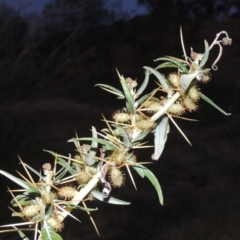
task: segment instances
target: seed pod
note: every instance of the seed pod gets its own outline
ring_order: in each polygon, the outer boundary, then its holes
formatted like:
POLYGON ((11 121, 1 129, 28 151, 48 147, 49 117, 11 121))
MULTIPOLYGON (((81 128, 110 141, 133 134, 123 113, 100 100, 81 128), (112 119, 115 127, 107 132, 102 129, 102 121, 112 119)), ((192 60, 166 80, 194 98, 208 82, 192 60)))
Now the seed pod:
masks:
POLYGON ((143 118, 144 117, 140 114, 135 113, 137 114, 133 115, 135 116, 135 120, 138 121, 142 120, 143 118))
POLYGON ((85 172, 87 172, 92 176, 96 174, 97 173, 97 169, 94 167, 90 166, 86 166, 85 168, 85 172))
POLYGON ((27 205, 23 207, 22 212, 23 216, 27 218, 28 219, 30 219, 41 212, 42 208, 43 207, 39 204, 30 204, 32 205, 27 205))
POLYGON ((76 189, 70 186, 65 186, 63 187, 58 190, 58 194, 59 198, 61 198, 67 200, 71 199, 79 192, 76 189))
POLYGON ((232 44, 232 40, 233 39, 229 38, 224 37, 222 40, 222 44, 225 45, 231 45, 232 44))
POLYGON ((150 100, 145 101, 143 104, 144 107, 147 108, 155 101, 148 99, 150 100))
POLYGON ((192 102, 197 102, 200 98, 201 93, 200 93, 199 89, 195 86, 193 86, 187 91, 187 95, 194 101, 192 102))
POLYGON ((169 73, 168 79, 169 81, 173 87, 178 88, 180 85, 179 80, 179 76, 175 73, 171 73, 170 75, 169 73))
POLYGON ((178 102, 175 102, 177 103, 173 103, 168 109, 168 112, 174 115, 180 116, 181 115, 185 112, 185 108, 182 103, 178 102))
POLYGON ((124 175, 119 168, 113 167, 111 167, 109 171, 109 175, 108 173, 110 179, 111 185, 114 187, 120 187, 124 184, 125 180, 125 176, 124 175))
POLYGON ((117 166, 122 165, 125 161, 126 163, 127 155, 127 149, 122 148, 118 148, 120 149, 116 149, 112 154, 111 157, 112 162, 117 166))
POLYGON ((47 224, 57 232, 62 230, 64 226, 64 225, 61 221, 61 220, 57 214, 52 213, 50 217, 46 219, 47 224))
POLYGON ((129 121, 131 118, 129 114, 127 113, 119 112, 115 112, 112 117, 116 122, 124 123, 125 122, 129 121))
POLYGON ((186 110, 190 111, 188 112, 192 112, 196 110, 197 110, 198 106, 197 107, 196 102, 195 104, 191 98, 187 96, 188 97, 186 97, 183 99, 185 107, 186 107, 186 110))
POLYGON ((80 184, 85 184, 89 182, 92 176, 89 172, 83 171, 79 173, 76 177, 77 182, 80 184))
POLYGON ((128 161, 136 163, 137 161, 137 159, 136 154, 135 156, 132 152, 131 154, 128 154, 127 159, 128 161))
POLYGON ((206 83, 210 81, 211 79, 209 75, 210 74, 207 74, 205 73, 201 81, 201 82, 206 83))
POLYGON ((77 159, 80 163, 81 159, 81 156, 77 154, 73 157, 76 161, 77 159))
POLYGON ((151 112, 156 112, 159 111, 163 106, 159 103, 161 102, 157 102, 153 101, 148 107, 148 111, 151 112))
POLYGON ((52 203, 55 197, 55 194, 52 192, 43 191, 41 195, 42 202, 47 205, 52 203))
POLYGON ((145 120, 141 120, 137 122, 136 123, 136 127, 142 130, 151 130, 153 127, 154 129, 155 123, 149 119, 143 119, 145 120))

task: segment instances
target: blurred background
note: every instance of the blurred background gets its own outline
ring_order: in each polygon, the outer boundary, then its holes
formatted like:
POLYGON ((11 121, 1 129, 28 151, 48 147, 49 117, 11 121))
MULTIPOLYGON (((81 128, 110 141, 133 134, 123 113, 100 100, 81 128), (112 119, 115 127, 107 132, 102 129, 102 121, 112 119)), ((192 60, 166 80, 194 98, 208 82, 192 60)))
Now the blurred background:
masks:
MULTIPOLYGON (((225 30, 233 40, 232 46, 224 47, 222 58, 218 64, 218 70, 211 72, 212 82, 201 86, 203 92, 227 112, 231 112, 232 116, 225 116, 201 101, 198 112, 190 117, 198 118, 199 122, 176 120, 194 146, 189 146, 176 129, 172 126, 165 149, 159 161, 149 166, 157 176, 162 187, 165 200, 164 206, 160 206, 154 189, 147 179, 141 179, 134 174, 139 191, 135 191, 128 176, 126 186, 113 192, 114 196, 130 202, 130 206, 112 206, 99 202, 92 203, 100 209, 92 214, 102 236, 98 237, 85 212, 76 213, 82 223, 68 219, 62 232, 64 239, 139 239, 184 240, 188 239, 201 240, 238 240, 240 235, 240 191, 239 187, 240 157, 239 149, 240 79, 238 75, 240 48, 240 4, 237 0, 89 0, 0 0, 0 125, 1 129, 0 146, 0 168, 15 175, 15 170, 23 172, 19 163, 18 157, 39 171, 43 163, 55 161, 43 149, 51 150, 63 155, 74 154, 74 146, 66 141, 75 136, 76 131, 79 137, 91 136, 90 128, 93 124, 98 130, 103 129, 102 114, 109 119, 113 112, 123 107, 123 102, 93 85, 100 83, 108 84, 120 89, 116 69, 125 76, 141 82, 144 78, 143 66, 158 66, 153 60, 166 55, 182 58, 183 54, 180 42, 179 28, 182 26, 186 50, 189 56, 191 47, 197 52, 204 52, 204 38, 210 44, 220 30, 225 30)), ((11 218, 11 211, 5 207, 9 206, 10 194, 6 192, 6 186, 17 187, 1 175, 1 198, 0 202, 2 217, 0 225, 18 221, 11 218)), ((139 161, 149 161, 152 150, 139 151, 139 161)), ((219 49, 215 46, 206 65, 210 68, 218 54, 219 49)), ((0 239, 21 239, 15 234, 1 234, 0 239)), ((153 78, 149 90, 156 86, 153 78)))

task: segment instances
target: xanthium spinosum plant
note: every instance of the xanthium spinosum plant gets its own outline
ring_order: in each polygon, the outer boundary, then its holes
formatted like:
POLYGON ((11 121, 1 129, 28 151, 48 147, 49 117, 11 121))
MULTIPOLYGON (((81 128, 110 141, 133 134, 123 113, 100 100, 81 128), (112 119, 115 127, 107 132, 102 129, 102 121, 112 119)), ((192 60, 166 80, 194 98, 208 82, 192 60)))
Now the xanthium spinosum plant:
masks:
POLYGON ((71 212, 74 208, 87 212, 98 235, 99 232, 90 212, 98 209, 87 207, 87 202, 96 199, 111 204, 126 205, 130 203, 111 196, 111 189, 123 186, 125 182, 125 174, 128 173, 135 189, 136 185, 130 169, 135 170, 142 178, 147 177, 156 190, 160 204, 163 204, 163 195, 159 182, 153 173, 145 166, 146 162, 140 162, 134 153, 135 149, 153 147, 145 145, 144 138, 150 133, 154 133, 154 152, 151 156, 152 160, 158 160, 164 148, 170 128, 169 120, 173 123, 188 142, 191 143, 174 121, 173 117, 182 118, 185 113, 197 110, 199 99, 204 100, 224 114, 229 115, 200 91, 199 83, 207 83, 210 79, 210 69, 204 67, 210 51, 215 45, 219 45, 219 54, 212 66, 212 70, 217 70, 217 63, 221 57, 223 45, 231 45, 232 41, 225 31, 219 32, 210 46, 207 41, 204 41, 205 51, 202 55, 192 50, 189 58, 186 54, 182 34, 180 30, 181 42, 185 59, 166 56, 155 60, 163 62, 155 68, 145 67, 145 78, 139 89, 137 81, 124 77, 118 73, 121 86, 121 90, 105 84, 96 84, 101 88, 126 101, 125 107, 113 113, 111 121, 104 118, 107 127, 99 131, 92 127, 92 137, 79 138, 78 136, 69 140, 75 145, 75 156, 64 156, 51 151, 45 151, 53 155, 55 159, 53 166, 49 163, 44 163, 42 173, 37 171, 19 158, 21 164, 25 171, 26 177, 17 171, 20 177, 14 176, 0 169, 0 173, 14 182, 22 188, 15 190, 7 189, 12 196, 11 205, 12 216, 21 218, 21 222, 1 226, 1 233, 16 231, 25 240, 29 239, 24 232, 33 231, 33 240, 61 240, 62 238, 59 233, 64 227, 64 219, 68 216, 79 221, 71 212), (149 82, 150 77, 154 77, 157 81, 156 88, 148 94, 142 95, 149 82), (165 68, 174 70, 166 77, 158 71, 165 68), (31 174, 35 174, 40 179, 35 183, 31 174), (224 38, 218 40, 222 34, 224 38))

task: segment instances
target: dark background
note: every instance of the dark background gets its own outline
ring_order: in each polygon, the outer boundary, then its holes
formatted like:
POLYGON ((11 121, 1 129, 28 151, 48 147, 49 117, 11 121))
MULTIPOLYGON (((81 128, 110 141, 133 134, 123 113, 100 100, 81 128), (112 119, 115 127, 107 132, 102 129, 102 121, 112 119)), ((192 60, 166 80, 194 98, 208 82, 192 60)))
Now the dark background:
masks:
MULTIPOLYGON (((41 150, 46 149, 65 155, 74 154, 74 146, 66 141, 75 136, 75 132, 82 137, 91 135, 90 129, 93 124, 100 131, 104 126, 101 113, 109 119, 114 111, 122 108, 124 103, 93 85, 100 83, 108 84, 120 88, 115 68, 126 77, 142 81, 144 77, 143 66, 157 66, 153 59, 166 55, 181 58, 183 54, 180 42, 179 29, 182 25, 186 50, 189 55, 191 46, 197 52, 204 52, 204 38, 210 43, 219 31, 226 30, 234 41, 231 47, 224 47, 223 55, 218 65, 218 71, 212 71, 212 82, 202 86, 202 91, 227 112, 231 112, 232 116, 225 116, 201 101, 198 112, 191 115, 201 121, 195 123, 177 120, 179 125, 190 140, 193 146, 189 146, 176 129, 172 126, 165 149, 159 161, 149 166, 158 178, 164 194, 164 207, 159 204, 155 190, 148 181, 134 174, 138 189, 135 191, 128 176, 125 187, 113 191, 113 195, 121 199, 131 202, 130 206, 112 206, 96 201, 89 205, 96 206, 100 209, 92 214, 102 236, 98 238, 87 215, 83 212, 75 213, 82 221, 81 225, 72 219, 67 219, 62 235, 67 239, 140 239, 183 240, 187 239, 202 240, 238 240, 240 233, 240 203, 239 176, 240 168, 239 139, 240 101, 239 57, 240 53, 239 40, 240 25, 238 1, 163 1, 145 0, 139 1, 148 7, 150 14, 131 18, 123 14, 117 15, 110 10, 104 8, 101 1, 70 1, 56 0, 44 7, 41 17, 34 15, 23 16, 17 11, 5 5, 1 5, 0 16, 0 123, 1 130, 0 146, 0 168, 15 175, 15 169, 23 172, 19 164, 18 155, 27 163, 39 171, 43 163, 55 160, 41 150)), ((19 221, 10 217, 12 211, 8 209, 10 198, 5 187, 17 188, 13 183, 1 176, 1 225, 19 221)), ((137 152, 139 161, 149 161, 153 150, 141 150, 137 152)), ((218 53, 217 46, 211 52, 207 67, 211 66, 218 53)), ((0 235, 0 239, 19 239, 16 233, 0 235)), ((155 87, 153 78, 150 90, 155 87)))

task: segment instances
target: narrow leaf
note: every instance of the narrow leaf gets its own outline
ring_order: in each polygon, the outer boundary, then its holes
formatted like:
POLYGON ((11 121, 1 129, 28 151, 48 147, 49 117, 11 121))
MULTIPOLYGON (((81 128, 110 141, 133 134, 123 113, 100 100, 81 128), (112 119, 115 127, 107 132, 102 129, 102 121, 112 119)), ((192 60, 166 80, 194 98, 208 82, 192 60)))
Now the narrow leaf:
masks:
POLYGON ((139 135, 138 134, 136 138, 132 139, 132 142, 135 143, 142 140, 148 135, 149 131, 147 130, 142 131, 139 135))
POLYGON ((45 221, 41 229, 42 236, 42 240, 63 240, 61 236, 55 232, 55 230, 50 227, 45 221))
POLYGON ((131 148, 132 147, 132 143, 130 138, 128 134, 125 129, 121 127, 114 124, 112 125, 119 131, 121 136, 122 136, 124 144, 127 148, 131 148))
POLYGON ((183 91, 185 92, 188 88, 192 82, 196 77, 196 76, 200 73, 197 71, 191 74, 182 74, 180 78, 180 84, 183 91))
MULTIPOLYGON (((86 163, 91 166, 92 165, 96 162, 96 158, 95 158, 91 156, 95 156, 97 151, 98 146, 98 142, 95 140, 93 140, 91 144, 91 148, 89 152, 89 155, 86 155, 85 158, 86 163)), ((96 129, 93 125, 92 128, 92 138, 94 139, 98 139, 98 137, 96 129)))
POLYGON ((154 174, 149 169, 142 165, 138 164, 134 165, 136 166, 133 166, 134 169, 142 178, 147 177, 154 187, 157 192, 159 199, 160 204, 163 205, 163 196, 161 187, 158 180, 154 174))
POLYGON ((14 207, 18 207, 19 205, 23 206, 21 205, 26 205, 32 202, 32 200, 28 197, 24 195, 19 195, 15 196, 11 201, 11 203, 14 207))
POLYGON ((153 161, 154 160, 158 160, 162 153, 165 146, 165 143, 167 139, 167 134, 169 133, 170 129, 169 123, 168 121, 168 117, 165 115, 163 115, 160 119, 159 123, 153 131, 154 135, 154 152, 151 157, 153 161))
POLYGON ((31 187, 31 185, 20 179, 2 170, 0 170, 0 174, 1 174, 8 178, 25 189, 30 189, 31 187))
POLYGON ((68 142, 73 142, 74 140, 83 141, 96 141, 104 146, 103 148, 106 150, 113 150, 117 147, 115 145, 110 142, 106 140, 97 138, 98 139, 90 137, 84 137, 86 138, 82 138, 72 139, 68 140, 68 142))
POLYGON ((130 112, 134 112, 134 101, 133 96, 127 85, 125 78, 118 73, 120 80, 121 85, 126 99, 127 100, 126 105, 128 111, 130 112))
POLYGON ((201 98, 208 103, 218 110, 225 115, 231 115, 231 113, 228 113, 226 112, 218 106, 211 100, 206 96, 205 95, 201 93, 201 98))
POLYGON ((156 90, 155 88, 152 92, 143 96, 134 103, 138 105, 140 104, 148 98, 150 97, 148 96, 151 96, 155 94, 156 90))
POLYGON ((167 80, 161 73, 154 69, 150 67, 142 67, 145 69, 149 71, 156 76, 160 83, 164 89, 169 89, 169 85, 167 80))
POLYGON ((104 84, 97 84, 94 86, 98 86, 104 89, 105 90, 110 90, 110 92, 122 98, 124 98, 124 96, 123 92, 118 89, 115 88, 111 86, 104 84))
POLYGON ((156 70, 164 68, 178 68, 178 66, 177 65, 170 62, 165 62, 159 65, 155 68, 156 70))
POLYGON ((162 57, 155 60, 156 61, 160 61, 158 60, 172 62, 174 64, 182 71, 180 72, 187 73, 188 73, 188 70, 186 66, 182 63, 179 61, 183 61, 181 60, 178 61, 176 58, 166 57, 162 57))
POLYGON ((209 46, 207 41, 205 40, 204 39, 205 51, 203 58, 200 63, 199 66, 201 68, 204 66, 208 59, 209 53, 209 46))
POLYGON ((145 78, 142 84, 137 91, 137 96, 140 96, 147 86, 148 85, 150 72, 147 70, 146 70, 145 74, 145 78))
POLYGON ((24 163, 25 166, 34 173, 40 178, 42 179, 42 175, 37 171, 30 166, 28 164, 24 163))
POLYGON ((123 205, 129 205, 130 203, 131 202, 126 202, 122 200, 120 200, 116 198, 111 197, 111 196, 107 198, 104 198, 102 193, 97 191, 91 191, 91 193, 94 197, 95 198, 103 202, 110 203, 108 204, 123 205))
POLYGON ((19 228, 17 228, 14 226, 12 227, 18 231, 18 233, 23 240, 29 240, 29 238, 21 231, 17 229, 19 228))

